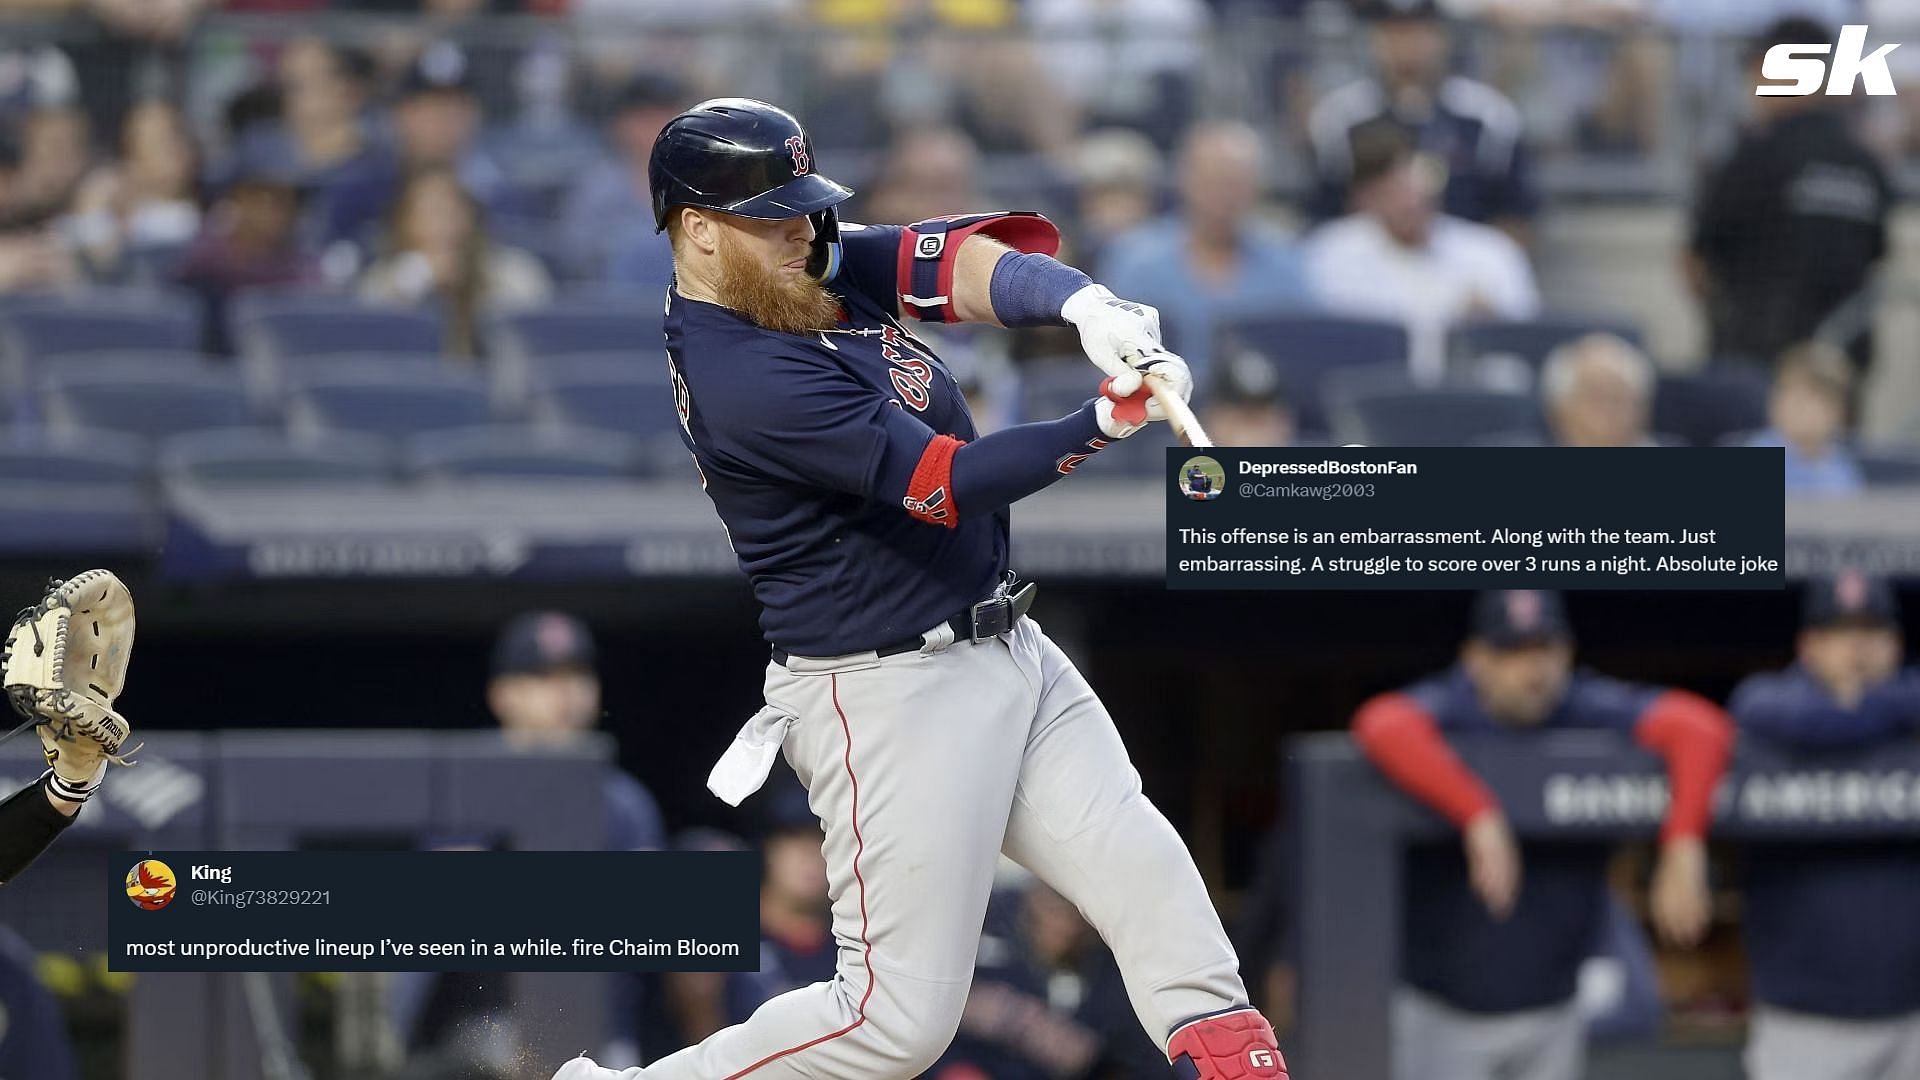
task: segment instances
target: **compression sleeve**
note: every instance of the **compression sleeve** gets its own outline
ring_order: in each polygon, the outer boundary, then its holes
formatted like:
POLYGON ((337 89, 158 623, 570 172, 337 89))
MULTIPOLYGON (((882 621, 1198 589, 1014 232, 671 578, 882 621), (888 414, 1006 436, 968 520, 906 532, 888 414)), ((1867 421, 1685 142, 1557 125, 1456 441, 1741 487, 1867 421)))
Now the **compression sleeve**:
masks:
POLYGON ((1351 726, 1353 736, 1365 755, 1397 786, 1462 828, 1486 811, 1498 809, 1497 798, 1449 746, 1431 714, 1414 699, 1405 693, 1393 692, 1373 697, 1357 711, 1351 726))
POLYGON ((1636 742, 1666 759, 1671 793, 1668 815, 1661 834, 1663 841, 1683 837, 1702 838, 1710 824, 1714 791, 1725 770, 1734 741, 1734 728, 1724 712, 1702 696, 1679 690, 1667 690, 1648 705, 1635 725, 1636 742))
POLYGON ((46 795, 47 775, 17 792, 0 804, 0 883, 11 881, 41 854, 78 817, 64 814, 51 805, 46 795))

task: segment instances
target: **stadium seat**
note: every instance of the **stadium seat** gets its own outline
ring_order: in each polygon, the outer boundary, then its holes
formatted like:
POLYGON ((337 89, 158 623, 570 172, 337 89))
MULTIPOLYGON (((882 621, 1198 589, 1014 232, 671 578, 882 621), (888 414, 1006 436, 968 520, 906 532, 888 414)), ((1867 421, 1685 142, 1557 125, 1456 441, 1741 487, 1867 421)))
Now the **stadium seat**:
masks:
POLYGON ((1691 374, 1660 376, 1655 388, 1651 421, 1652 430, 1674 436, 1689 445, 1710 446, 1729 434, 1766 427, 1767 380, 1758 370, 1742 367, 1722 367, 1691 374))
POLYGON ((236 374, 208 365, 182 365, 155 363, 146 357, 134 356, 65 363, 44 376, 42 402, 46 422, 60 432, 89 427, 156 439, 190 430, 246 425, 256 417, 236 374))
POLYGON ((406 464, 409 474, 426 478, 550 478, 609 479, 639 476, 643 468, 643 458, 636 440, 609 432, 584 429, 558 429, 525 425, 493 425, 422 433, 407 441, 406 464))
POLYGON ((59 431, 35 424, 0 430, 0 483, 31 482, 92 485, 100 484, 136 487, 144 485, 151 475, 151 454, 148 442, 144 438, 113 431, 74 429, 59 431))
POLYGON ((225 428, 180 434, 163 441, 159 456, 161 475, 169 481, 214 485, 344 483, 373 483, 392 480, 395 474, 387 442, 378 438, 340 434, 314 439, 293 439, 281 428, 225 428))
POLYGON ((1450 369, 1464 370, 1481 358, 1496 356, 1516 357, 1536 371, 1555 348, 1593 333, 1606 333, 1621 337, 1639 347, 1644 347, 1644 336, 1639 327, 1627 321, 1569 316, 1547 316, 1529 320, 1504 320, 1482 319, 1464 321, 1450 329, 1447 339, 1447 356, 1450 369))
POLYGON ((629 360, 606 361, 570 364, 542 375, 535 390, 533 416, 550 424, 572 425, 646 438, 671 435, 677 423, 676 408, 664 364, 638 367, 629 360))
POLYGON ((1904 486, 1920 485, 1920 447, 1876 447, 1859 449, 1856 455, 1867 484, 1871 487, 1904 486))
POLYGON ((1237 315, 1221 321, 1216 330, 1214 355, 1223 355, 1235 348, 1249 348, 1274 363, 1288 400, 1294 405, 1298 426, 1304 431, 1317 434, 1330 429, 1322 401, 1323 383, 1329 374, 1343 369, 1407 363, 1409 347, 1407 332, 1399 323, 1310 313, 1237 315))
POLYGON ((663 364, 663 309, 659 297, 622 298, 577 294, 544 308, 509 314, 495 321, 490 338, 490 365, 497 399, 507 404, 523 398, 537 384, 548 357, 590 353, 625 357, 629 363, 663 364))
POLYGON ((345 296, 280 293, 244 295, 234 307, 234 340, 243 356, 275 359, 328 353, 440 353, 444 340, 440 320, 430 312, 370 306, 345 296))
POLYGON ((33 385, 49 358, 78 354, 131 350, 199 353, 201 332, 197 310, 188 302, 168 293, 108 291, 15 298, 0 309, 0 353, 5 359, 5 387, 17 392, 33 385))
POLYGON ((1539 407, 1531 395, 1457 387, 1366 391, 1329 405, 1336 439, 1382 446, 1464 446, 1495 436, 1504 436, 1540 427, 1539 407))
POLYGON ((488 423, 495 418, 484 380, 470 373, 373 361, 341 366, 325 372, 317 372, 292 388, 288 410, 290 422, 299 435, 327 432, 353 432, 397 438, 420 432, 488 423))
POLYGON ((418 371, 461 370, 438 352, 393 352, 374 353, 361 352, 308 354, 283 357, 242 356, 241 363, 249 391, 260 402, 277 402, 294 387, 325 377, 331 372, 385 367, 418 371))

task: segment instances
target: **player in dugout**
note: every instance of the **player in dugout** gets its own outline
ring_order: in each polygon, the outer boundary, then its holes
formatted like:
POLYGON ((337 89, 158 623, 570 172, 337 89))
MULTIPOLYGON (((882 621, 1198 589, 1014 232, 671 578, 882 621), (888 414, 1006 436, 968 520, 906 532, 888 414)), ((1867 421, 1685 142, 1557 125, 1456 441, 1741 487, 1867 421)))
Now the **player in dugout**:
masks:
POLYGON ((70 579, 53 581, 41 599, 20 613, 10 629, 1 663, 8 700, 25 721, 6 738, 32 725, 41 740, 48 769, 38 780, 0 802, 0 884, 15 879, 75 821, 81 807, 100 787, 109 762, 131 764, 121 753, 130 728, 113 706, 123 687, 134 634, 134 614, 130 593, 115 575, 105 570, 89 570, 70 579))
MULTIPOLYGON (((1920 1076, 1920 859, 1912 840, 1847 841, 1824 838, 1744 844, 1744 934, 1755 1002, 1746 1057, 1747 1075, 1753 1080, 1902 1080, 1920 1076)), ((1795 766, 1842 769, 1858 755, 1920 735, 1920 668, 1901 668, 1903 645, 1895 596, 1888 582, 1850 571, 1808 585, 1794 663, 1781 671, 1752 675, 1735 690, 1729 708, 1744 737, 1795 766)))
POLYGON ((1691 946, 1703 936, 1710 914, 1705 839, 1713 793, 1730 753, 1734 730, 1719 707, 1689 692, 1633 684, 1575 668, 1573 637, 1561 597, 1555 592, 1520 590, 1482 593, 1473 603, 1471 630, 1454 668, 1406 688, 1373 697, 1356 712, 1351 729, 1362 751, 1392 782, 1461 829, 1462 845, 1414 846, 1408 853, 1402 903, 1401 988, 1392 1004, 1393 1074, 1397 1080, 1575 1080, 1585 1074, 1586 1030, 1576 999, 1577 977, 1605 913, 1609 844, 1517 843, 1497 798, 1448 744, 1453 736, 1527 737, 1528 733, 1580 729, 1618 730, 1666 760, 1672 793, 1649 899, 1655 926, 1668 942, 1691 946))

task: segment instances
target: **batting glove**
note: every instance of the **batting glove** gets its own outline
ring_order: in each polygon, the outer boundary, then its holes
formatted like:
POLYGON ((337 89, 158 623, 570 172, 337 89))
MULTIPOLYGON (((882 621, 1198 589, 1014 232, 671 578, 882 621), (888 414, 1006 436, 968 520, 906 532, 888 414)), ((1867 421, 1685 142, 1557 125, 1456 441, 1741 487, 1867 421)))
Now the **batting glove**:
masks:
POLYGON ((1125 358, 1130 354, 1150 354, 1161 349, 1160 313, 1153 307, 1118 298, 1104 286, 1093 284, 1082 288, 1070 296, 1061 308, 1061 316, 1078 330, 1083 348, 1091 362, 1109 377, 1122 397, 1133 394, 1140 386, 1140 374, 1125 358))
MULTIPOLYGON (((1129 395, 1117 392, 1118 379, 1110 378, 1102 382, 1096 412, 1101 430, 1110 438, 1125 438, 1138 431, 1148 423, 1167 420, 1163 407, 1143 383, 1129 395)), ((1139 376, 1153 374, 1184 401, 1191 399, 1192 379, 1187 363, 1175 354, 1160 349, 1143 356, 1129 356, 1129 368, 1139 376)))

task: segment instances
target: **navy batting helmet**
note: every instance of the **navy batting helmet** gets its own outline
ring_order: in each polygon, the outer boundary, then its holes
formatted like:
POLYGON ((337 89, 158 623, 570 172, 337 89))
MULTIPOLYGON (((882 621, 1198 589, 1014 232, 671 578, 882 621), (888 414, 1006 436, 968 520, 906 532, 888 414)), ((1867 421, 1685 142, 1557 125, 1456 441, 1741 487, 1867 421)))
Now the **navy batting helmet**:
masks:
POLYGON ((817 278, 829 278, 838 260, 837 220, 833 208, 853 194, 852 190, 814 171, 815 165, 810 139, 796 117, 772 104, 745 98, 721 98, 704 101, 670 120, 657 137, 650 156, 649 180, 657 231, 664 229, 672 207, 691 206, 753 218, 774 220, 806 215, 812 217, 816 231, 815 254, 808 268, 817 278))

